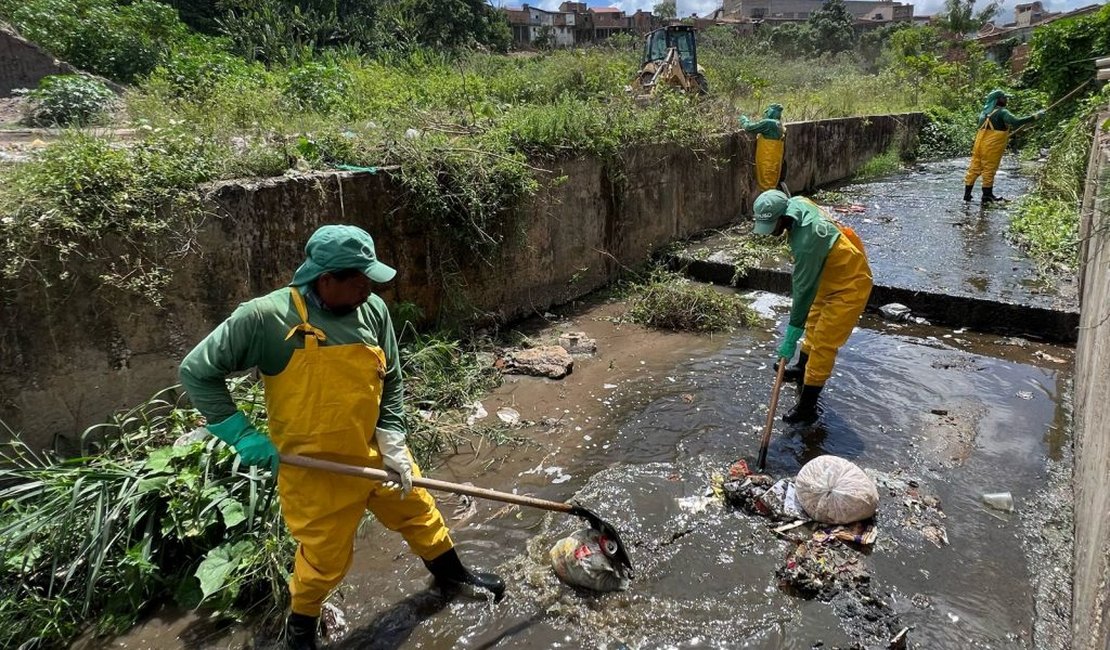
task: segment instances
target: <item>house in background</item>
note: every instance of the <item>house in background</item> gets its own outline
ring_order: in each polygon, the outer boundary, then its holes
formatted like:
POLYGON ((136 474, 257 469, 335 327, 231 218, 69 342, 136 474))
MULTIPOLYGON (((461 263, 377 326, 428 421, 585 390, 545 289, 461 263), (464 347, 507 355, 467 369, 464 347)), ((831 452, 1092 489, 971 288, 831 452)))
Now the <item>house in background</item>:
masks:
MULTIPOLYGON (((788 22, 804 22, 823 7, 824 0, 725 0, 721 12, 723 17, 747 19, 753 21, 763 21, 769 24, 776 24, 788 22)), ((914 8, 912 4, 887 0, 845 0, 844 5, 859 23, 877 26, 894 22, 912 22, 914 18, 914 8)))
POLYGON ((1049 12, 1044 9, 1042 2, 1038 0, 1028 3, 1018 4, 1015 9, 1015 20, 1011 23, 999 25, 989 22, 980 29, 974 40, 984 47, 988 58, 1000 64, 1008 64, 1012 73, 1016 74, 1023 71, 1028 62, 1029 50, 1028 43, 1036 29, 1044 25, 1060 19, 1075 17, 1095 12, 1101 9, 1101 5, 1095 4, 1082 7, 1066 12, 1049 12))

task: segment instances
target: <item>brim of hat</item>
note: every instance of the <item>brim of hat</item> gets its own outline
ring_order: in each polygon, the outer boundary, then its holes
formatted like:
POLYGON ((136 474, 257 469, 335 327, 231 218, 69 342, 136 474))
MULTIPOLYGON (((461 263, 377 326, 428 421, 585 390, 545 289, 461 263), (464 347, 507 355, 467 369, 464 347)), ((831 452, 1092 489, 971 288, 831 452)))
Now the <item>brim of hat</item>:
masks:
POLYGON ((395 269, 381 262, 375 262, 364 270, 364 274, 372 281, 378 283, 385 283, 390 281, 395 277, 396 273, 395 269))
POLYGON ((753 227, 753 233, 759 235, 768 235, 772 234, 777 224, 778 220, 764 221, 755 221, 753 227))
MULTIPOLYGON (((310 283, 329 270, 310 259, 304 262, 295 272, 291 286, 302 286, 310 283)), ((396 269, 380 262, 376 262, 363 269, 363 273, 372 281, 378 283, 385 283, 391 281, 396 275, 396 269)))

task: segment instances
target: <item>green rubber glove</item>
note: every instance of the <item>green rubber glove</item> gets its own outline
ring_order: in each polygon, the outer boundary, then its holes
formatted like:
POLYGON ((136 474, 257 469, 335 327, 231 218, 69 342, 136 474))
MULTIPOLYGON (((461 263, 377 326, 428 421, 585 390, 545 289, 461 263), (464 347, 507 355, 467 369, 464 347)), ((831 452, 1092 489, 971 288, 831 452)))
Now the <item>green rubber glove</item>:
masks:
POLYGON ((793 358, 795 354, 798 342, 804 333, 804 328, 799 328, 788 324, 784 338, 778 349, 778 357, 789 360, 793 358))
POLYGON ((268 467, 273 473, 277 474, 280 458, 277 450, 268 437, 257 431, 243 412, 238 411, 233 415, 221 423, 207 425, 207 429, 218 438, 233 447, 237 453, 242 463, 249 466, 268 467))
POLYGON ((749 118, 745 115, 740 115, 738 119, 743 127, 745 127, 752 123, 751 122, 749 118))

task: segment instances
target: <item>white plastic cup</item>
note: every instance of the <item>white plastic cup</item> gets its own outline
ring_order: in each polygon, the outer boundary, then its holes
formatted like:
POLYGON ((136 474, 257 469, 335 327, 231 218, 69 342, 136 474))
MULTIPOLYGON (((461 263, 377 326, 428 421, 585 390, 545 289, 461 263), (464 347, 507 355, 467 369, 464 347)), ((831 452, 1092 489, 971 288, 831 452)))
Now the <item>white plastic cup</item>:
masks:
POLYGON ((1014 502, 1011 492, 1002 492, 1000 493, 987 493, 982 495, 982 501, 988 506, 997 510, 1008 512, 1014 511, 1014 502))

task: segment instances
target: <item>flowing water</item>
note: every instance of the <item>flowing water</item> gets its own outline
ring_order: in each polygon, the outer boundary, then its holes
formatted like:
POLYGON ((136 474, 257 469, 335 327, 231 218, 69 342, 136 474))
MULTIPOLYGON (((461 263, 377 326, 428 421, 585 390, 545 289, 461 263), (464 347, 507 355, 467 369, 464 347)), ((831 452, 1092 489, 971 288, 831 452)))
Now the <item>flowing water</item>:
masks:
MULTIPOLYGON (((367 581, 346 592, 354 629, 340 647, 499 648, 568 647, 706 647, 797 648, 849 646, 857 638, 867 640, 868 622, 828 604, 794 598, 780 589, 774 574, 793 544, 776 537, 761 519, 741 513, 706 496, 711 474, 723 472, 736 457, 754 457, 766 411, 773 337, 766 331, 740 332, 715 352, 681 359, 670 369, 621 382, 609 399, 616 407, 589 429, 566 435, 563 444, 520 454, 502 469, 526 468, 513 483, 520 491, 560 500, 580 489, 577 497, 619 526, 639 570, 630 592, 597 596, 580 595, 557 583, 546 563, 546 548, 579 524, 569 517, 517 510, 482 522, 499 507, 482 505, 477 524, 455 528, 462 552, 474 562, 499 567, 511 584, 509 597, 501 605, 456 601, 434 612, 411 596, 425 585, 423 572, 387 536, 371 534, 356 566, 367 581), (368 548, 381 543, 391 552, 368 548)), ((778 423, 767 466, 774 475, 791 476, 808 460, 824 452, 839 455, 866 467, 912 479, 941 501, 949 544, 937 547, 907 527, 900 500, 885 493, 879 520, 880 540, 865 561, 874 576, 872 590, 893 608, 898 625, 912 626, 911 641, 918 648, 1031 648, 1033 609, 1031 572, 1022 549, 1023 517, 986 510, 979 502, 983 492, 1012 491, 1019 510, 1042 507, 1035 495, 1045 477, 1045 463, 1066 443, 1063 363, 1008 360, 999 353, 1032 356, 1028 349, 1008 348, 931 328, 908 331, 869 319, 844 348, 824 399, 826 411, 819 427, 794 432, 778 423)), ((1039 346, 1036 351, 1054 358, 1068 358, 1069 350, 1039 346)), ((793 389, 784 390, 784 409, 793 402, 793 389)))

